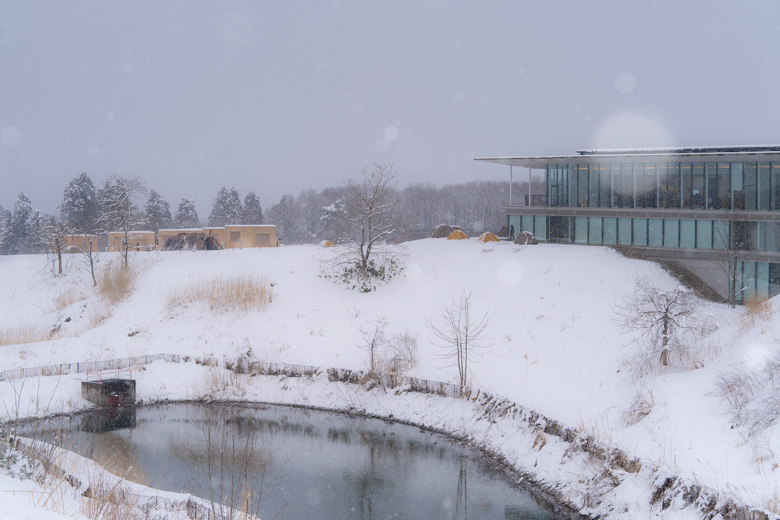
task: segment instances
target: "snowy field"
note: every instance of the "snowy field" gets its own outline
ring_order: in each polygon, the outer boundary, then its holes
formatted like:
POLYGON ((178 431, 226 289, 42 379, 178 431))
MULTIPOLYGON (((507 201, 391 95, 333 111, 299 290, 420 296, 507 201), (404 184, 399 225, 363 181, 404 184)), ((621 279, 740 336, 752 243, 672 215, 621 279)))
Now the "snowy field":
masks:
MULTIPOLYGON (((608 248, 561 245, 520 246, 426 239, 406 244, 403 274, 365 295, 324 277, 332 250, 313 246, 202 252, 131 253, 130 264, 138 273, 132 293, 114 304, 93 290, 91 278, 79 257, 68 258, 62 276, 55 276, 45 256, 0 256, 0 337, 21 336, 25 343, 3 346, 0 370, 162 353, 231 360, 247 354, 260 361, 365 370, 368 359, 361 330, 373 330, 383 320, 387 338, 408 331, 418 342, 417 363, 406 375, 457 383, 457 369, 440 357, 427 321, 436 322, 444 304, 470 290, 474 301, 471 313, 489 315, 484 359, 472 366, 471 387, 504 396, 521 406, 596 437, 659 469, 655 476, 627 478, 610 499, 612 506, 624 500, 623 508, 587 512, 628 518, 671 515, 638 503, 653 479, 664 471, 711 488, 757 508, 777 509, 780 490, 777 483, 780 430, 770 414, 759 431, 737 421, 717 391, 720 374, 738 371, 756 382, 778 351, 777 312, 749 320, 745 309, 705 303, 705 312, 714 317, 719 329, 702 341, 694 369, 656 371, 636 380, 625 365, 634 348, 613 324, 613 308, 632 294, 636 277, 647 277, 662 289, 675 289, 679 284, 656 264, 624 258, 608 248), (199 282, 244 275, 267 278, 274 294, 265 311, 228 312, 209 309, 207 303, 172 301, 171 296, 199 282)), ((361 391, 358 386, 315 380, 244 376, 219 397, 363 410, 440 428, 481 441, 520 467, 538 467, 539 478, 550 486, 559 476, 542 468, 562 458, 553 441, 541 449, 532 448, 527 436, 514 438, 511 424, 471 425, 467 402, 429 396, 361 391)), ((0 382, 1 412, 9 418, 74 411, 92 406, 78 395, 83 373, 0 382)), ((135 372, 140 400, 214 398, 214 371, 194 363, 156 363, 135 372)), ((32 484, 0 476, 1 501, 17 504, 18 519, 31 514, 30 498, 4 491, 28 489, 32 484)), ((101 253, 98 272, 119 256, 101 253)), ((577 493, 576 475, 570 475, 569 493, 577 493)), ((679 517, 696 517, 687 509, 679 517)))

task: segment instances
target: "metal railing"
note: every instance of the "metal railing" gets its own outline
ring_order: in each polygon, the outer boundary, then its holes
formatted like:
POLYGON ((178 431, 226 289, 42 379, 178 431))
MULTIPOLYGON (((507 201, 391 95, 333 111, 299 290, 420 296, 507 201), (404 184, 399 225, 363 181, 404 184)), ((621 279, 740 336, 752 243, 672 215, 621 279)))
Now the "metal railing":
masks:
POLYGON ((30 377, 43 376, 63 375, 71 373, 82 373, 122 369, 151 363, 158 360, 177 363, 181 361, 182 356, 175 354, 154 354, 116 359, 69 363, 36 367, 26 367, 7 370, 0 372, 0 381, 30 377))

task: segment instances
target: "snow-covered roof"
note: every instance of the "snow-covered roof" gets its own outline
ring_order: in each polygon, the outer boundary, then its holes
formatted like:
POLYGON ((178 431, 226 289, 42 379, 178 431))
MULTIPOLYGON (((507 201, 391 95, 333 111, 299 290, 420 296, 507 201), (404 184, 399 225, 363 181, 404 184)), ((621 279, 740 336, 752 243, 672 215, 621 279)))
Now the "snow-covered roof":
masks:
POLYGON ((780 145, 749 145, 743 146, 684 147, 664 148, 633 148, 590 150, 577 150, 578 155, 556 156, 496 157, 481 157, 473 160, 512 166, 535 168, 544 168, 550 164, 578 164, 664 162, 733 162, 762 160, 763 161, 780 161, 780 145))

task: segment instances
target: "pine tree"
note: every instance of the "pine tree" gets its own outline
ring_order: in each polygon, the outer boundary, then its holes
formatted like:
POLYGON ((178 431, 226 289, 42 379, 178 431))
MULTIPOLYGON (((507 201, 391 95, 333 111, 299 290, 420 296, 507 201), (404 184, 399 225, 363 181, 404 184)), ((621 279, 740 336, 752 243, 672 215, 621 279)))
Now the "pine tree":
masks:
POLYGON ((193 199, 183 197, 180 201, 176 214, 175 219, 176 226, 180 228, 196 228, 200 227, 200 223, 195 204, 193 199))
POLYGON ((6 244, 10 229, 11 212, 0 205, 0 254, 6 254, 6 244))
POLYGON ((152 189, 145 205, 145 211, 146 225, 156 233, 160 229, 164 229, 172 226, 172 219, 170 211, 170 205, 168 201, 159 194, 156 190, 152 189))
POLYGON ((96 231, 96 223, 99 216, 99 207, 96 189, 87 173, 83 173, 69 182, 63 193, 63 199, 59 207, 61 220, 74 230, 85 233, 91 233, 96 231))
POLYGON ((9 220, 5 241, 5 252, 8 254, 19 254, 29 252, 32 248, 30 242, 31 238, 33 210, 30 199, 24 193, 20 193, 17 200, 14 205, 14 209, 9 220))
POLYGON ((259 199, 253 192, 250 192, 245 196, 242 219, 242 224, 251 225, 258 225, 263 223, 263 217, 262 210, 259 199))
POLYGON ((301 243, 301 217, 300 206, 293 195, 287 194, 282 197, 279 203, 272 206, 269 212, 269 220, 277 226, 278 239, 288 244, 301 243))
POLYGON ((242 219, 242 211, 240 198, 236 189, 232 187, 229 191, 223 186, 219 191, 213 204, 211 212, 208 218, 208 222, 209 226, 218 227, 234 224, 240 224, 242 219))

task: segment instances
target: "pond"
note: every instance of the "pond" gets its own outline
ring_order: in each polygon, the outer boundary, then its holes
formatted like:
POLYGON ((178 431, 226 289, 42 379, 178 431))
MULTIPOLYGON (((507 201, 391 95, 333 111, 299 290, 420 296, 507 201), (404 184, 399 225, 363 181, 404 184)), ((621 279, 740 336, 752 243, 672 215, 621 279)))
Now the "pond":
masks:
POLYGON ((281 406, 226 404, 174 404, 161 406, 100 410, 65 418, 48 419, 25 425, 19 433, 40 437, 112 467, 133 467, 132 478, 152 487, 191 494, 258 513, 262 518, 309 519, 557 519, 562 518, 496 467, 482 453, 439 434, 396 423, 329 412, 281 406))

